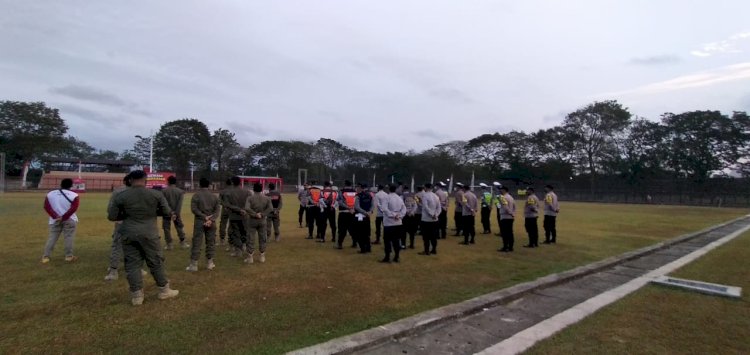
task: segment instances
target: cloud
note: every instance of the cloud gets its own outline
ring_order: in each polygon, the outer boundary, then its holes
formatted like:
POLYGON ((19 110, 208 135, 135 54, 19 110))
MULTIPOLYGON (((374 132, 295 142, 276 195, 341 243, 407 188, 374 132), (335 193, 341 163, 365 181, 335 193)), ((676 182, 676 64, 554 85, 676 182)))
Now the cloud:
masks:
POLYGON ((701 57, 709 57, 717 54, 734 53, 742 53, 744 49, 738 48, 738 44, 744 40, 750 39, 750 31, 746 31, 742 32, 736 33, 723 40, 704 44, 700 49, 689 52, 694 56, 701 57))
POLYGON ((268 136, 269 133, 267 129, 261 128, 262 126, 255 123, 245 123, 233 121, 227 123, 228 128, 238 136, 249 135, 257 136, 262 137, 268 136))
POLYGON ((414 132, 414 134, 422 137, 423 138, 433 139, 438 140, 443 140, 448 138, 448 136, 444 134, 431 129, 425 129, 414 132))
POLYGON ((629 90, 618 92, 607 93, 600 95, 603 97, 638 95, 647 95, 701 87, 711 86, 727 82, 741 80, 750 79, 750 62, 744 62, 711 70, 685 75, 664 81, 653 83, 629 90))
POLYGON ((654 66, 672 64, 679 62, 681 58, 675 55, 654 55, 656 56, 637 57, 630 59, 629 64, 636 65, 650 66, 654 66))
POLYGON ((140 108, 138 104, 124 100, 116 95, 108 93, 102 89, 94 87, 79 85, 68 85, 60 87, 53 87, 48 90, 52 93, 82 101, 91 102, 106 106, 120 108, 128 113, 148 117, 152 117, 152 113, 146 109, 140 108))
POLYGON ((475 100, 473 100, 461 90, 453 88, 438 88, 429 91, 430 96, 437 98, 441 100, 457 102, 466 103, 471 103, 475 100))
POLYGON ((63 115, 64 116, 70 114, 79 118, 86 121, 97 123, 103 123, 108 125, 115 124, 119 122, 123 121, 124 117, 118 117, 85 108, 75 105, 62 104, 58 106, 63 115))

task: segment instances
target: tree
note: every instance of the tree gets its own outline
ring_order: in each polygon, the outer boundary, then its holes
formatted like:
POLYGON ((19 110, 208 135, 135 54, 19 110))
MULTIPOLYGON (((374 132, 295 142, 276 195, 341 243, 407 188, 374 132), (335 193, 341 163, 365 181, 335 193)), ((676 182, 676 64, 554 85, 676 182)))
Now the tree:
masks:
POLYGON ((643 185, 648 180, 654 178, 663 171, 661 163, 668 149, 665 145, 665 138, 668 130, 659 123, 640 118, 634 120, 630 126, 626 128, 622 134, 615 137, 616 154, 612 156, 608 164, 613 171, 624 176, 628 183, 633 186, 643 185))
POLYGON ((631 115, 629 111, 616 101, 612 100, 592 103, 567 115, 563 123, 563 127, 568 140, 574 143, 572 154, 581 165, 587 169, 590 175, 591 189, 594 192, 597 169, 613 145, 612 137, 625 129, 630 123, 631 115))
POLYGON ((166 164, 166 168, 171 168, 177 176, 187 176, 192 168, 197 168, 196 171, 210 172, 211 160, 211 156, 209 148, 211 143, 211 135, 206 125, 202 122, 196 119, 187 118, 164 123, 154 138, 154 155, 166 164))
POLYGON ((22 165, 22 187, 25 188, 29 168, 32 162, 46 153, 57 152, 64 148, 66 144, 65 136, 68 128, 57 109, 49 108, 42 102, 28 102, 0 101, 0 149, 6 152, 11 159, 11 164, 22 165))
POLYGON ((58 156, 68 158, 79 159, 83 159, 88 158, 96 152, 96 149, 90 145, 86 142, 78 139, 72 136, 65 137, 65 144, 57 153, 58 156))
POLYGON ((484 134, 468 141, 464 149, 469 162, 485 169, 488 174, 493 175, 500 175, 502 171, 508 167, 508 163, 507 159, 508 151, 507 138, 497 132, 493 134, 484 134))
POLYGON ((236 140, 233 132, 221 128, 214 131, 211 137, 211 147, 213 158, 213 160, 216 164, 217 171, 220 179, 222 180, 227 177, 227 163, 237 152, 237 150, 240 146, 236 140))
POLYGON ((721 173, 721 170, 732 167, 742 155, 740 148, 748 142, 748 133, 741 123, 745 120, 741 115, 737 115, 737 122, 722 114, 718 111, 692 111, 679 114, 666 113, 662 117, 662 122, 668 133, 666 137, 667 157, 666 161, 669 168, 678 176, 690 178, 696 181, 703 181, 714 173, 721 173))

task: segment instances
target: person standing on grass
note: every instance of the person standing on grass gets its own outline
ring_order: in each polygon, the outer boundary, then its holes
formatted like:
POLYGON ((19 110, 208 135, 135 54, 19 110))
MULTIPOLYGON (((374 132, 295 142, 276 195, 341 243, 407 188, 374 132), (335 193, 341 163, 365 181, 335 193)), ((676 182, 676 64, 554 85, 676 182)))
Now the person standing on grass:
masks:
POLYGON ((389 193, 386 200, 380 207, 382 209, 384 218, 383 222, 384 228, 383 232, 385 247, 385 255, 381 262, 384 263, 391 263, 390 257, 392 250, 395 255, 392 261, 397 263, 401 260, 399 258, 401 246, 400 244, 404 236, 403 219, 406 214, 406 207, 401 197, 396 194, 397 188, 395 185, 389 185, 389 193))
POLYGON ((546 194, 544 204, 544 216, 543 227, 545 231, 545 244, 551 244, 556 243, 556 238, 557 234, 556 229, 556 218, 559 212, 559 204, 557 196, 554 191, 554 187, 551 185, 546 185, 545 190, 546 194))
POLYGON ((355 215, 353 229, 354 232, 353 237, 356 239, 360 249, 359 253, 363 254, 371 252, 371 245, 370 241, 371 231, 370 217, 375 209, 374 197, 367 189, 367 184, 360 184, 354 202, 355 215))
MULTIPOLYGON (((306 219, 308 230, 308 235, 307 239, 313 239, 313 233, 315 229, 319 222, 318 221, 320 217, 320 209, 319 204, 321 196, 321 191, 314 183, 307 184, 308 188, 306 205, 306 219)), ((319 232, 319 226, 318 228, 318 234, 319 232)))
POLYGON ((480 196, 481 202, 481 223, 483 227, 483 231, 482 234, 491 234, 491 228, 490 217, 494 196, 485 183, 479 183, 482 191, 480 196))
POLYGON ((456 234, 453 236, 458 236, 462 235, 463 227, 462 225, 463 221, 463 207, 462 203, 463 199, 463 184, 459 182, 456 183, 456 188, 454 192, 454 201, 455 205, 454 214, 454 222, 456 229, 456 234))
POLYGON ((237 175, 231 178, 233 187, 227 191, 222 205, 229 210, 229 231, 228 233, 229 243, 232 250, 231 256, 235 257, 242 256, 242 251, 243 247, 247 241, 247 214, 244 209, 245 203, 250 194, 249 191, 241 187, 241 180, 237 175))
POLYGON ((510 195, 508 187, 503 186, 500 188, 501 194, 499 197, 500 209, 500 230, 503 243, 503 248, 498 251, 502 252, 513 252, 514 242, 513 225, 515 213, 515 203, 514 198, 510 195))
POLYGON ((372 244, 380 244, 381 236, 381 229, 384 218, 383 213, 381 206, 387 203, 388 193, 384 189, 384 185, 378 185, 377 188, 378 192, 375 194, 376 212, 375 229, 376 239, 372 244))
POLYGON ((276 190, 276 186, 273 182, 268 185, 269 191, 266 195, 270 200, 273 208, 272 212, 268 214, 268 217, 266 231, 266 239, 270 240, 272 226, 273 227, 274 239, 276 242, 280 241, 280 211, 283 206, 282 196, 280 192, 276 190))
MULTIPOLYGON (((113 281, 119 279, 118 270, 119 265, 123 258, 123 253, 120 230, 121 221, 116 221, 114 224, 114 230, 112 236, 112 241, 110 257, 110 265, 107 274, 104 279, 106 281, 113 281)), ((108 205, 108 209, 111 207, 115 197, 120 193, 129 188, 131 184, 129 175, 126 175, 123 180, 123 185, 113 190, 108 205)))
POLYGON ((418 254, 423 255, 437 254, 438 226, 439 217, 442 212, 442 209, 439 197, 434 193, 432 191, 432 184, 425 183, 422 198, 421 228, 424 250, 418 254))
POLYGON ((526 188, 527 196, 524 212, 525 222, 525 228, 528 235, 529 243, 523 247, 530 248, 534 248, 538 247, 538 224, 537 224, 539 208, 539 200, 535 194, 533 187, 526 188))
POLYGON ((476 233, 475 228, 475 217, 479 207, 478 199, 475 194, 471 191, 469 186, 463 186, 462 214, 462 224, 464 239, 463 245, 475 244, 475 237, 476 233))
POLYGON ((216 221, 220 216, 220 204, 219 200, 208 188, 210 184, 209 180, 205 178, 201 178, 199 182, 200 189, 196 191, 191 200, 191 210, 195 217, 194 222, 190 263, 186 270, 192 272, 198 271, 198 262, 202 245, 205 240, 206 249, 207 269, 212 271, 215 267, 214 261, 215 251, 216 221))
POLYGON ((131 294, 131 304, 140 306, 144 300, 143 283, 141 270, 144 260, 159 289, 158 299, 163 300, 175 297, 179 294, 179 291, 171 289, 164 267, 164 258, 160 246, 160 241, 157 228, 157 216, 175 216, 163 195, 157 191, 146 188, 146 173, 140 169, 131 173, 131 187, 118 194, 108 209, 108 219, 113 222, 122 221, 120 228, 128 282, 131 294))
POLYGON ((406 240, 408 235, 409 241, 409 248, 414 250, 414 242, 418 224, 419 224, 419 219, 417 219, 416 212, 418 208, 415 194, 407 189, 402 189, 401 196, 404 202, 406 209, 406 215, 402 217, 404 233, 400 245, 402 249, 406 249, 406 240))
POLYGON ((180 241, 180 247, 184 249, 188 248, 190 246, 186 241, 186 236, 184 230, 184 224, 180 216, 184 195, 184 191, 176 187, 177 179, 173 176, 169 176, 168 181, 168 187, 162 191, 163 194, 169 204, 170 209, 174 212, 176 217, 173 220, 167 217, 163 218, 163 227, 166 244, 165 250, 169 250, 173 249, 172 243, 171 228, 173 222, 180 241))
POLYGON ((351 232, 354 219, 355 210, 354 209, 354 201, 358 192, 352 187, 352 182, 348 180, 344 180, 344 187, 338 195, 338 201, 337 201, 339 213, 338 218, 338 240, 336 248, 341 250, 343 247, 343 243, 347 233, 352 234, 352 248, 357 248, 357 240, 351 232))
MULTIPOLYGON (((501 222, 501 208, 502 206, 500 201, 500 197, 502 194, 501 190, 502 184, 496 181, 493 184, 493 203, 496 209, 496 217, 499 229, 501 222)), ((501 236, 500 230, 494 235, 501 236)))
POLYGON ((268 216, 273 212, 273 206, 270 198, 261 193, 263 189, 262 184, 257 183, 252 186, 254 194, 248 197, 244 206, 248 219, 249 233, 246 246, 247 256, 243 262, 250 264, 254 263, 255 237, 257 234, 259 245, 259 252, 260 250, 259 261, 265 263, 265 255, 267 240, 267 234, 266 232, 268 216))
POLYGON ((336 221, 336 213, 338 194, 332 187, 330 181, 325 181, 323 190, 321 192, 321 196, 318 202, 318 206, 320 209, 320 214, 318 217, 318 242, 324 243, 326 234, 327 227, 329 224, 332 234, 332 242, 336 242, 336 234, 337 230, 336 221))
POLYGON ((298 215, 299 228, 303 228, 303 220, 305 213, 307 209, 307 205, 308 193, 309 183, 305 182, 302 189, 299 191, 297 196, 300 204, 298 215))
POLYGON ((219 196, 219 200, 222 205, 221 212, 219 227, 219 245, 223 245, 226 244, 227 231, 229 222, 229 210, 225 207, 223 207, 223 201, 225 200, 227 192, 232 188, 232 183, 231 179, 227 179, 225 183, 224 189, 220 191, 219 196))
POLYGON ((446 239, 447 233, 447 222, 448 200, 448 195, 445 190, 446 184, 441 181, 436 187, 435 193, 439 199, 441 207, 441 212, 438 219, 438 223, 439 235, 441 239, 446 239))
POLYGON ((43 256, 41 260, 43 264, 48 264, 55 245, 61 234, 64 239, 65 262, 75 262, 78 258, 73 253, 74 239, 78 221, 76 213, 80 202, 78 194, 70 190, 73 184, 72 179, 66 178, 61 181, 60 188, 49 192, 46 196, 44 204, 44 208, 49 217, 48 223, 49 227, 49 231, 48 240, 45 246, 43 256))

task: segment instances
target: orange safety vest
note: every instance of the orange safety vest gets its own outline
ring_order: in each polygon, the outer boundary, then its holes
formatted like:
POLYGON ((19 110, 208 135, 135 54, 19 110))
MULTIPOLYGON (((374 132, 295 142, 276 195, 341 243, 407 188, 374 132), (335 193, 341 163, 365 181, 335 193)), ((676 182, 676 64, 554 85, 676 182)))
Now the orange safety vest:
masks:
POLYGON ((316 188, 310 188, 309 191, 311 197, 314 203, 317 205, 321 196, 321 192, 320 189, 316 188))
POLYGON ((354 206, 355 198, 357 194, 356 191, 344 191, 342 193, 344 197, 346 203, 348 207, 353 208, 354 206))
POLYGON ((338 196, 336 192, 331 190, 323 190, 322 193, 323 198, 325 199, 328 206, 328 207, 332 207, 338 196))

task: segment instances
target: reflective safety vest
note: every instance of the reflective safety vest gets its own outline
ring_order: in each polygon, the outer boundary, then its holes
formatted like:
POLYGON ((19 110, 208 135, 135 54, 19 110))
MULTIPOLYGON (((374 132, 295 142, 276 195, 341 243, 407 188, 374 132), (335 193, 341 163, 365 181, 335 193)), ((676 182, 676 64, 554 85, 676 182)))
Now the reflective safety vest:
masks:
POLYGON ((322 192, 322 198, 323 198, 325 202, 327 207, 330 208, 334 206, 335 201, 336 201, 338 196, 337 192, 336 192, 332 190, 328 190, 324 189, 322 192))
POLYGON ((493 195, 491 192, 484 191, 482 197, 482 207, 487 207, 492 205, 493 195))
POLYGON ((321 190, 317 188, 311 187, 309 190, 310 195, 315 205, 316 204, 317 205, 321 196, 321 190))
POLYGON ((351 189, 343 189, 342 191, 342 195, 347 206, 349 208, 353 209, 354 207, 355 199, 357 195, 356 191, 351 189))

